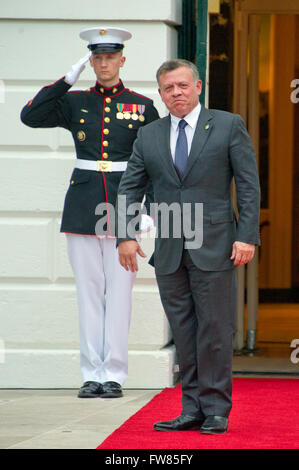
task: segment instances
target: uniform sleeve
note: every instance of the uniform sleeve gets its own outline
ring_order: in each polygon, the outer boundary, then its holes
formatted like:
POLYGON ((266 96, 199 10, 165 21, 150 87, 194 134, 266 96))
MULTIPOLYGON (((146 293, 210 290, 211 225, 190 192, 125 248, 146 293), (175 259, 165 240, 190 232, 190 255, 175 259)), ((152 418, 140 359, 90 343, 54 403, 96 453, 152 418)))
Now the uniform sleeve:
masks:
POLYGON ((70 87, 62 78, 53 84, 42 88, 33 99, 28 102, 21 111, 21 121, 27 126, 35 128, 43 128, 62 127, 66 129, 70 129, 71 113, 71 109, 67 93, 70 87))

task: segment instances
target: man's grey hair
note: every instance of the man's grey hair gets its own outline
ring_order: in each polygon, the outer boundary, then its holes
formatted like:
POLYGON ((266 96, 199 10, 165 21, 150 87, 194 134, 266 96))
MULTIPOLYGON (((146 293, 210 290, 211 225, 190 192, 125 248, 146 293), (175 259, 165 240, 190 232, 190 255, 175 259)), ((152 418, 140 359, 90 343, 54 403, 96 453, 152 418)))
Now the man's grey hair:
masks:
POLYGON ((166 61, 161 65, 157 71, 156 76, 157 81, 159 86, 160 86, 160 78, 163 73, 169 72, 181 67, 186 67, 190 69, 192 73, 194 80, 195 84, 200 78, 199 73, 197 68, 194 63, 184 59, 173 59, 166 61))

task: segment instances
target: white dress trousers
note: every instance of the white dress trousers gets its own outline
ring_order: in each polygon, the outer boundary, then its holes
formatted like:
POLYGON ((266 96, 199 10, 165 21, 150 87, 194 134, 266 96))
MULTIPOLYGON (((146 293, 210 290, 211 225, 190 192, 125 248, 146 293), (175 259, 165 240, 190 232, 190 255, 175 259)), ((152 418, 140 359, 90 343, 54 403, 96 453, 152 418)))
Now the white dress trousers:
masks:
POLYGON ((120 264, 118 258, 118 251, 116 247, 116 240, 112 238, 100 238, 93 236, 74 234, 66 234, 69 259, 76 280, 79 316, 80 346, 80 362, 83 381, 94 381, 102 383, 108 381, 115 381, 123 386, 128 374, 128 338, 130 322, 132 301, 132 287, 137 273, 127 272, 120 264))

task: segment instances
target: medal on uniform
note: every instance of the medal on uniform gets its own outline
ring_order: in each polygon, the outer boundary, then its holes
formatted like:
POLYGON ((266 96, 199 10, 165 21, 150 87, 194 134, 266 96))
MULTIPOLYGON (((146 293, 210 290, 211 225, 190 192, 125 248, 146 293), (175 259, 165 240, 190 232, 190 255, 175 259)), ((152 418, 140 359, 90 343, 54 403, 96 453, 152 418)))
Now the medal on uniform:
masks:
POLYGON ((145 105, 138 105, 138 108, 139 114, 138 118, 140 122, 144 122, 145 120, 145 118, 143 114, 144 114, 145 110, 145 105))
POLYGON ((135 121, 139 120, 140 122, 144 122, 145 120, 144 114, 145 110, 145 105, 134 104, 122 103, 116 103, 117 111, 118 111, 116 115, 117 120, 118 119, 124 119, 129 120, 131 119, 135 121))
POLYGON ((122 103, 117 103, 116 106, 118 113, 117 111, 116 118, 121 120, 125 118, 125 111, 124 113, 125 109, 125 105, 122 103))
POLYGON ((79 141, 84 141, 86 139, 86 135, 84 131, 83 130, 80 130, 79 132, 78 130, 77 137, 79 141))
POLYGON ((138 105, 134 104, 132 106, 132 113, 131 118, 134 120, 138 120, 138 115, 137 113, 138 109, 138 105))

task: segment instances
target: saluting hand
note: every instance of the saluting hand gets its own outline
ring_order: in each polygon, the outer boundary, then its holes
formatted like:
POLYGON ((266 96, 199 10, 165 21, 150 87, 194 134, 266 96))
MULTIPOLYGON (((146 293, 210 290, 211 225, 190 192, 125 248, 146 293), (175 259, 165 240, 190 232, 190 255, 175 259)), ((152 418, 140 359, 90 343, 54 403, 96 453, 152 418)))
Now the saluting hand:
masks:
POLYGON ((136 272, 138 271, 138 266, 136 254, 138 254, 145 259, 146 255, 142 250, 140 246, 137 241, 131 240, 121 242, 118 246, 119 260, 120 263, 127 271, 136 272))
POLYGON ((84 70, 86 62, 88 61, 92 54, 91 50, 90 52, 89 50, 88 54, 79 60, 76 64, 72 65, 72 66, 69 72, 65 75, 65 79, 64 79, 69 85, 73 85, 78 79, 82 71, 84 70))
POLYGON ((234 265, 236 266, 240 266, 250 262, 252 259, 254 255, 255 249, 255 245, 253 244, 248 244, 243 242, 235 241, 233 245, 232 254, 230 259, 235 260, 234 265))

